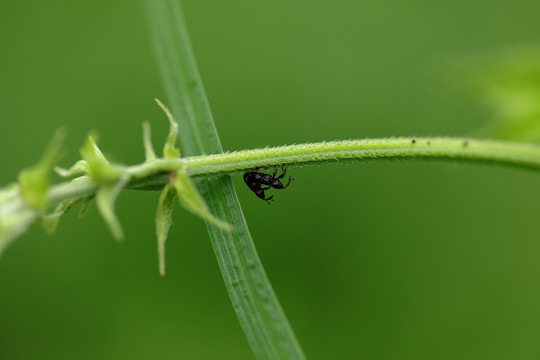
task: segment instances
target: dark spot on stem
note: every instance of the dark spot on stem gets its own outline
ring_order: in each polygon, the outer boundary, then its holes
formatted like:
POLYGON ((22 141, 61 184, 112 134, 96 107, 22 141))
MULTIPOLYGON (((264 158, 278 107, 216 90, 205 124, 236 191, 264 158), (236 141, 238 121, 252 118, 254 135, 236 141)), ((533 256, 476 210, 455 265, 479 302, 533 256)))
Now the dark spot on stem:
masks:
POLYGON ((416 142, 415 138, 414 140, 413 138, 411 141, 412 144, 415 144, 416 142))
POLYGON ((431 142, 429 140, 426 142, 428 146, 429 144, 430 146, 431 142))

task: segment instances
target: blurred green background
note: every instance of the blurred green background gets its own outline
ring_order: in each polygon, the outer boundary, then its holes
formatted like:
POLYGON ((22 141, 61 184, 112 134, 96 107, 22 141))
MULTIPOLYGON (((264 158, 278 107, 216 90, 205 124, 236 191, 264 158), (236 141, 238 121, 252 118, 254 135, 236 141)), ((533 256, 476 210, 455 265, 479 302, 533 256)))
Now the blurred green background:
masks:
MULTIPOLYGON (((287 191, 275 192, 277 201, 270 207, 255 197, 236 175, 234 180, 251 231, 266 270, 309 359, 540 359, 540 198, 538 173, 476 165, 403 162, 365 164, 289 169, 297 179, 287 191)), ((326 140, 370 137, 468 134, 487 123, 494 115, 475 101, 445 88, 447 59, 540 41, 539 1, 364 1, 276 0, 269 2, 184 0, 184 8, 198 62, 224 148, 229 150, 326 140)), ((159 278, 153 220, 158 193, 124 192, 116 205, 127 236, 122 245, 114 241, 94 208, 80 221, 74 212, 64 217, 55 236, 49 237, 37 226, 12 244, 0 260, 0 359, 253 359, 232 309, 202 221, 178 208, 167 245, 167 277, 159 278)), ((168 124, 152 98, 166 99, 156 70, 142 7, 135 1, 0 1, 0 185, 12 182, 22 168, 36 162, 55 129, 63 126, 69 133, 61 166, 71 166, 88 131, 97 130, 103 151, 121 163, 132 164, 143 161, 141 122, 151 120, 155 145, 163 144, 168 124)))

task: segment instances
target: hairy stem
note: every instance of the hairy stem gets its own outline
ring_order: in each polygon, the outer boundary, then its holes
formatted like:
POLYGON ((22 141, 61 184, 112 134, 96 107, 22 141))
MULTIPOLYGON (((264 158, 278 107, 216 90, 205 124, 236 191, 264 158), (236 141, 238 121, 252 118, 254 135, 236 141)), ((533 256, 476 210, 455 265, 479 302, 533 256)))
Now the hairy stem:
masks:
MULTIPOLYGON (((267 167, 276 165, 301 166, 349 161, 388 160, 398 159, 447 160, 459 162, 477 162, 496 165, 519 167, 531 170, 540 170, 540 146, 495 141, 455 138, 391 138, 387 139, 376 139, 337 141, 284 146, 174 159, 159 159, 124 168, 133 179, 126 188, 149 190, 162 188, 169 180, 167 173, 184 168, 189 176, 205 176, 243 172, 259 167, 267 167)), ((49 204, 55 204, 65 200, 94 194, 98 187, 91 181, 77 181, 59 184, 52 187, 49 193, 49 204)))
POLYGON ((470 161, 491 163, 500 165, 517 166, 533 169, 540 170, 540 146, 483 140, 475 140, 459 138, 389 138, 387 139, 373 139, 338 141, 305 144, 241 151, 215 155, 194 157, 187 159, 187 171, 191 176, 225 173, 241 172, 252 168, 285 164, 289 166, 300 166, 344 161, 349 160, 357 161, 399 159, 443 159, 459 161, 470 161))

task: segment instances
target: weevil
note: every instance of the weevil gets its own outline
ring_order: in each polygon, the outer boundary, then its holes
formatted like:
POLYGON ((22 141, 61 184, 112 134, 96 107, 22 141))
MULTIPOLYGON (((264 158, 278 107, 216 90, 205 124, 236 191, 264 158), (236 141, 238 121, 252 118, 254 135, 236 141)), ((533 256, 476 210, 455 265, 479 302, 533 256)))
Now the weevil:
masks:
POLYGON ((256 171, 246 172, 243 177, 246 184, 255 194, 255 195, 264 200, 270 205, 270 201, 274 201, 273 199, 273 195, 267 198, 264 191, 271 188, 280 189, 285 189, 290 185, 291 181, 295 179, 290 177, 288 182, 285 186, 280 180, 286 175, 286 170, 282 164, 281 168, 282 174, 276 177, 277 171, 277 167, 275 167, 272 175, 264 173, 257 171, 261 168, 256 168, 256 171), (268 187, 263 188, 262 185, 266 185, 268 187))

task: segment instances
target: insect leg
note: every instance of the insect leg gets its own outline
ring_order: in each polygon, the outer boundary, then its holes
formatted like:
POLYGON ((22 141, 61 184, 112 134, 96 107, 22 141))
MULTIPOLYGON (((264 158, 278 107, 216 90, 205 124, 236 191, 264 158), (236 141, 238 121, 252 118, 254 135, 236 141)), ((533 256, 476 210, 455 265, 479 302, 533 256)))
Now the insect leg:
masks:
POLYGON ((286 167, 285 169, 284 165, 281 166, 282 173, 281 175, 276 178, 276 179, 280 179, 284 177, 286 173, 286 167))
POLYGON ((293 178, 289 177, 289 180, 287 184, 282 187, 285 188, 289 186, 291 182, 291 181, 295 180, 294 176, 293 178))
POLYGON ((276 177, 274 181, 271 186, 274 188, 279 189, 283 189, 287 187, 288 187, 292 180, 295 180, 295 178, 293 178, 289 177, 289 180, 287 184, 285 185, 283 185, 279 179, 283 178, 285 176, 286 172, 286 169, 283 164, 282 167, 282 173, 280 176, 276 177))

